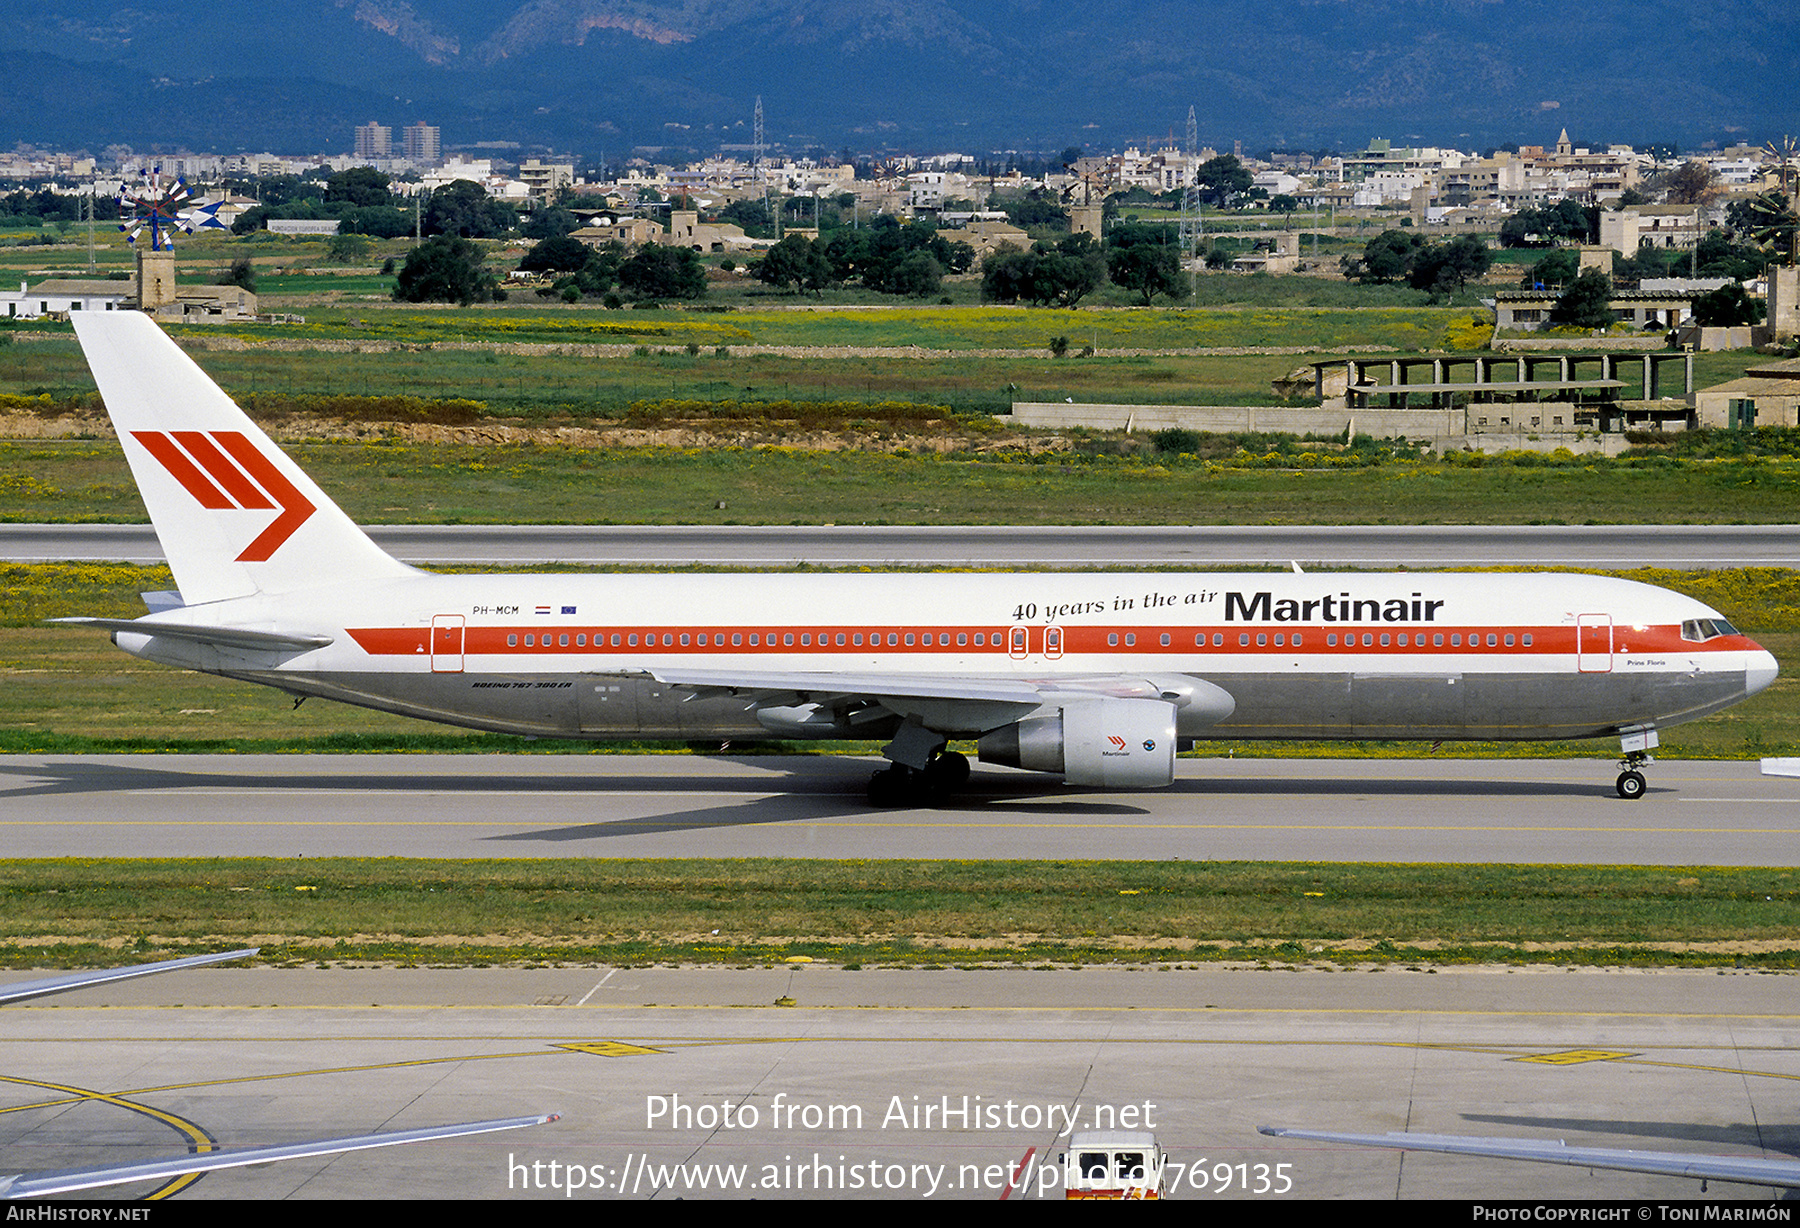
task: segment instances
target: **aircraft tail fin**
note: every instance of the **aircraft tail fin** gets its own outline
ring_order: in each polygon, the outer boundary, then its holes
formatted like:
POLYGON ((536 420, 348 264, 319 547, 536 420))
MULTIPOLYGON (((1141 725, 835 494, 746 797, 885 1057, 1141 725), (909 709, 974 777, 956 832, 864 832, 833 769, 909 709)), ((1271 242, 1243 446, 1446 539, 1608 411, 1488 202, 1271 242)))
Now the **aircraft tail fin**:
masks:
POLYGON ((136 312, 84 313, 74 315, 76 332, 174 575, 183 603, 193 605, 261 593, 288 593, 322 585, 398 579, 415 573, 386 554, 147 316, 136 312))

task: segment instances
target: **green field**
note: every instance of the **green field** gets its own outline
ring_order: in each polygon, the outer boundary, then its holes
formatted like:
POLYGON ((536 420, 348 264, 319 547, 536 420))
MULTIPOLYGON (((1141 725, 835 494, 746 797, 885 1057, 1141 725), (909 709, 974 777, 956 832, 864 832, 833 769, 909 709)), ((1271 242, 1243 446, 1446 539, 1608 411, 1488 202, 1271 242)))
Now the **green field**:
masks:
MULTIPOLYGON (((1319 445, 1237 452, 1218 460, 1162 456, 1141 439, 1142 450, 1119 456, 1110 442, 1088 451, 983 451, 989 437, 971 432, 947 455, 766 446, 594 448, 524 444, 480 446, 399 441, 298 443, 288 451, 359 523, 915 524, 1242 524, 1785 523, 1800 503, 1800 459, 1548 458, 1410 459, 1380 447, 1352 457, 1319 445)), ((118 447, 111 441, 14 441, 0 441, 0 521, 139 522, 147 519, 118 447)), ((876 433, 905 435, 911 428, 886 426, 876 433)))
POLYGON ((131 963, 155 956, 261 945, 263 960, 279 964, 385 962, 423 967, 515 962, 765 964, 799 956, 857 967, 1149 963, 1183 966, 1225 960, 1288 964, 1519 963, 1791 969, 1800 966, 1795 924, 1800 883, 1794 870, 1606 867, 1487 867, 1190 862, 824 861, 808 859, 622 860, 593 858, 463 862, 395 859, 37 860, 0 863, 0 963, 21 966, 131 963))

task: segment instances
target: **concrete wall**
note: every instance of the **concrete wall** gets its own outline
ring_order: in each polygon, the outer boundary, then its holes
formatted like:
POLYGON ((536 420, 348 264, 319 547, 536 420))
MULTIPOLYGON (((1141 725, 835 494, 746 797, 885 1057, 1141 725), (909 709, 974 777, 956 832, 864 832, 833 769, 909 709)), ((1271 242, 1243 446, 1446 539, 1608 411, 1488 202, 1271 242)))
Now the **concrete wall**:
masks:
POLYGON ((1381 438, 1403 438, 1415 443, 1430 443, 1436 451, 1471 449, 1491 453, 1509 450, 1553 451, 1561 446, 1577 452, 1603 451, 1612 454, 1626 446, 1622 435, 1597 436, 1593 430, 1575 426, 1575 406, 1547 402, 1528 405, 1482 405, 1450 410, 1346 409, 1342 405, 1304 408, 1089 404, 1059 403, 1013 403, 1013 419, 1017 425, 1064 430, 1079 427, 1147 433, 1172 427, 1214 433, 1262 431, 1330 437, 1348 430, 1381 438), (1563 414, 1566 427, 1534 426, 1520 412, 1550 421, 1554 410, 1563 414), (1489 416, 1491 425, 1476 425, 1474 410, 1489 416))

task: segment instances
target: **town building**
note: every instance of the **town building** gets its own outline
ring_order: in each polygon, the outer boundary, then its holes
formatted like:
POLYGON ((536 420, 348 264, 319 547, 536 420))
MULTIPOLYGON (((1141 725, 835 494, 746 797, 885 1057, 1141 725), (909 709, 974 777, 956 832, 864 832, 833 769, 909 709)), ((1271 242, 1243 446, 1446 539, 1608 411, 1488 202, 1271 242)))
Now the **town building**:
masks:
POLYGON ((393 152, 392 128, 373 122, 355 127, 355 154, 358 159, 381 158, 390 158, 393 152))
POLYGON ((439 128, 418 122, 403 129, 403 146, 404 156, 415 163, 434 164, 440 161, 442 157, 441 132, 439 128))

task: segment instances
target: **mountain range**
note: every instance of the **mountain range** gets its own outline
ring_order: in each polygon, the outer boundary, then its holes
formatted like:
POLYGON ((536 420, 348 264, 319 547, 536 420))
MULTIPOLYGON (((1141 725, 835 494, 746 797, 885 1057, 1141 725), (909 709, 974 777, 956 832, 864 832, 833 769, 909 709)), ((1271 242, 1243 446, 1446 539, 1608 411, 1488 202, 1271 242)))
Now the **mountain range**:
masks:
POLYGON ((1198 112, 1200 142, 1226 148, 1361 148, 1371 137, 1478 149, 1511 142, 1550 144, 1565 126, 1578 142, 1761 143, 1800 126, 1789 76, 1800 46, 1800 7, 1767 0, 1602 0, 1575 8, 1550 0, 792 0, 308 0, 206 8, 179 0, 57 0, 16 11, 0 26, 0 68, 7 82, 0 140, 62 148, 349 151, 357 123, 438 125, 446 149, 568 153, 588 161, 656 150, 705 152, 751 142, 754 102, 763 98, 766 140, 774 148, 876 151, 1104 149, 1184 137, 1188 107, 1198 112))

